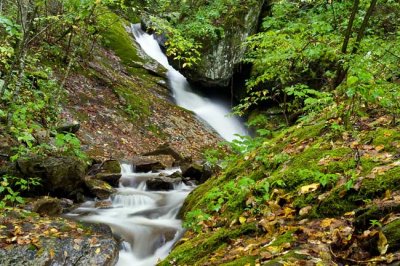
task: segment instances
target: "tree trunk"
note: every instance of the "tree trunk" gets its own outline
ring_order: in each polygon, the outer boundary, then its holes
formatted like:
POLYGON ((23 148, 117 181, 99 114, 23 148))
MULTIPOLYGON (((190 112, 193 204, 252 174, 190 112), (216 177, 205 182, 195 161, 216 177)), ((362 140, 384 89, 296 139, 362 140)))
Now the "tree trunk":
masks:
POLYGON ((358 32, 356 41, 352 51, 352 55, 353 54, 357 53, 360 44, 365 34, 365 31, 368 25, 369 21, 370 18, 375 8, 377 1, 378 0, 372 0, 369 8, 364 18, 361 26, 358 32))

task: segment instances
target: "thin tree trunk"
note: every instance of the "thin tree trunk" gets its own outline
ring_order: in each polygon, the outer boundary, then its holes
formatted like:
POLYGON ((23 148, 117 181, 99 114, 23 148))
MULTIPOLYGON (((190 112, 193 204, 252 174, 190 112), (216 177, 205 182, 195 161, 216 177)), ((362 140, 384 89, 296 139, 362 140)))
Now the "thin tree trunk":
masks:
POLYGON ((368 25, 369 21, 370 18, 375 8, 377 1, 378 0, 372 0, 367 12, 364 18, 361 26, 358 32, 356 41, 352 51, 352 55, 353 54, 357 53, 358 50, 361 42, 365 34, 365 31, 368 25))
POLYGON ((344 55, 347 51, 348 44, 351 37, 352 30, 355 17, 358 11, 359 7, 359 0, 355 0, 353 6, 353 7, 346 31, 345 38, 341 50, 344 55))
MULTIPOLYGON (((377 0, 372 0, 370 5, 364 18, 361 26, 358 31, 356 40, 353 48, 350 54, 356 54, 358 51, 361 42, 363 38, 371 16, 376 6, 377 0)), ((342 48, 342 52, 346 54, 350 36, 351 38, 351 32, 353 25, 354 19, 358 9, 359 4, 359 0, 355 0, 351 16, 349 20, 349 24, 346 33, 345 39, 342 48)), ((335 87, 339 86, 345 78, 349 69, 343 69, 341 66, 338 70, 334 84, 335 87)))

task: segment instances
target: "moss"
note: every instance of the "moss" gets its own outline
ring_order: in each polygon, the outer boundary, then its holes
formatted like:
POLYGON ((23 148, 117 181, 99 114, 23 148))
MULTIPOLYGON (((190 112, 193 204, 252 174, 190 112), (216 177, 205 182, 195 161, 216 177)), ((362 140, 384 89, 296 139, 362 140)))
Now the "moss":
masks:
POLYGON ((150 103, 148 99, 140 95, 135 92, 130 88, 121 86, 115 86, 114 89, 115 93, 119 96, 126 100, 126 104, 124 109, 128 116, 129 114, 132 121, 136 121, 139 117, 146 117, 150 115, 150 103))
POLYGON ((354 209, 357 209, 364 201, 382 196, 388 190, 400 190, 400 167, 396 167, 389 170, 382 175, 376 176, 373 178, 366 178, 363 180, 359 191, 354 190, 344 191, 344 188, 337 188, 324 200, 316 210, 317 216, 337 216, 354 209))
POLYGON ((245 256, 240 258, 239 258, 233 261, 221 264, 219 265, 224 266, 238 266, 249 265, 253 266, 257 263, 255 263, 256 257, 254 256, 245 256))
POLYGON ((126 30, 126 26, 130 24, 114 13, 109 11, 105 12, 98 18, 100 23, 104 28, 102 35, 103 39, 102 40, 104 45, 108 48, 114 51, 117 56, 121 59, 123 63, 129 66, 134 67, 140 67, 143 60, 138 56, 137 50, 133 43, 133 39, 126 30))
POLYGON ((277 237, 273 243, 271 243, 271 246, 280 246, 286 243, 290 243, 294 241, 295 240, 293 236, 294 231, 292 230, 290 230, 281 235, 277 237))
POLYGON ((398 149, 396 144, 400 144, 400 133, 398 129, 399 128, 378 128, 374 131, 371 131, 368 136, 372 141, 372 145, 378 146, 379 145, 384 145, 385 147, 385 151, 397 151, 398 149))
POLYGON ((175 264, 182 265, 201 265, 201 262, 207 261, 207 256, 218 249, 223 245, 226 245, 230 240, 242 235, 254 234, 257 230, 257 226, 253 223, 248 223, 250 224, 245 224, 236 229, 226 228, 221 228, 215 231, 197 235, 197 236, 175 247, 169 256, 162 262, 158 265, 170 265, 169 261, 174 261, 175 264))
POLYGON ((355 209, 359 207, 360 202, 352 195, 352 196, 341 197, 339 193, 341 191, 335 191, 328 196, 328 198, 321 202, 319 206, 314 207, 313 216, 320 217, 333 217, 338 216, 347 212, 355 209))
POLYGON ((301 260, 305 260, 305 261, 309 260, 309 259, 308 255, 296 253, 296 251, 291 251, 287 253, 286 253, 283 255, 276 258, 265 263, 262 264, 265 265, 270 266, 289 265, 298 265, 300 259, 301 260))
POLYGON ((397 166, 385 172, 384 174, 375 176, 374 178, 367 178, 363 180, 361 188, 359 193, 361 197, 364 195, 370 198, 377 197, 381 196, 386 190, 390 190, 394 191, 400 189, 400 166, 397 166))
POLYGON ((392 251, 396 251, 400 249, 400 229, 399 231, 400 225, 400 219, 398 219, 391 222, 387 225, 383 227, 383 232, 386 237, 387 235, 387 238, 389 246, 389 252, 392 251))

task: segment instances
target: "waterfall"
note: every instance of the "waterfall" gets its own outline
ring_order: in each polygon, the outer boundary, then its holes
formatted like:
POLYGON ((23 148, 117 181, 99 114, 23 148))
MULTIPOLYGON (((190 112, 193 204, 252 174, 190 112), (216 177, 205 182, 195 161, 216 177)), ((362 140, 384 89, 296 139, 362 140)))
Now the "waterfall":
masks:
POLYGON ((231 141, 236 138, 235 134, 242 135, 247 135, 247 132, 240 120, 230 114, 231 111, 228 102, 217 101, 200 95, 194 92, 187 80, 184 76, 170 65, 166 56, 161 50, 157 42, 152 35, 150 35, 141 30, 140 24, 135 24, 131 26, 131 30, 137 42, 145 53, 158 62, 168 70, 167 74, 170 87, 177 105, 192 111, 212 127, 223 138, 228 141, 231 141))
POLYGON ((152 266, 156 265, 157 261, 166 257, 174 243, 180 238, 183 233, 183 229, 181 225, 181 220, 176 218, 185 198, 193 188, 179 181, 174 190, 168 191, 148 191, 146 188, 146 181, 152 178, 159 177, 160 174, 167 175, 180 170, 177 168, 161 171, 157 173, 134 173, 130 164, 122 164, 122 175, 117 193, 111 197, 111 206, 108 208, 96 208, 96 202, 92 201, 85 202, 84 204, 69 214, 70 217, 79 220, 89 222, 103 223, 109 225, 112 229, 113 233, 119 236, 123 239, 122 247, 119 256, 118 266, 152 266))

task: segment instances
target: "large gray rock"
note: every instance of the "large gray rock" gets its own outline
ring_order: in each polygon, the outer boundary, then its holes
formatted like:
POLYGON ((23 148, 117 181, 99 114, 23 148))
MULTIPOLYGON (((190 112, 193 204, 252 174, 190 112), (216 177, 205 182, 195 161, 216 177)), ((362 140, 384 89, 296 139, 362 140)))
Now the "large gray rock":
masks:
POLYGON ((155 191, 166 191, 174 189, 174 184, 177 184, 183 180, 179 178, 174 178, 163 176, 159 176, 150 179, 146 181, 146 185, 148 190, 155 191))
POLYGON ((64 197, 73 199, 77 199, 83 192, 82 186, 84 182, 84 179, 87 166, 85 162, 75 157, 48 157, 32 156, 18 159, 17 164, 17 168, 24 177, 37 177, 41 179, 41 186, 35 188, 36 192, 53 195, 59 197, 64 197))
POLYGON ((136 172, 156 172, 160 170, 166 169, 166 165, 165 165, 161 162, 160 161, 144 157, 138 156, 134 158, 133 157, 132 163, 136 172))
MULTIPOLYGON (((113 236, 109 227, 105 225, 86 224, 78 236, 74 236, 77 232, 72 232, 70 237, 54 237, 50 236, 42 237, 36 245, 29 244, 20 244, 10 245, 9 248, 0 248, 0 265, 5 266, 12 266, 16 265, 27 266, 47 266, 70 265, 79 265, 84 266, 89 265, 108 266, 115 265, 118 260, 119 250, 119 244, 113 236)), ((63 225, 55 222, 52 228, 62 228, 63 225)))
POLYGON ((204 49, 201 52, 201 60, 197 65, 192 68, 182 68, 182 65, 171 60, 174 67, 184 74, 189 81, 199 84, 205 87, 227 87, 233 75, 235 67, 240 63, 243 58, 245 51, 243 43, 248 36, 256 32, 258 25, 261 12, 265 1, 259 0, 252 4, 244 6, 235 16, 234 24, 230 23, 223 23, 230 18, 221 17, 225 33, 223 37, 215 41, 210 41, 205 35, 202 41, 204 49))

